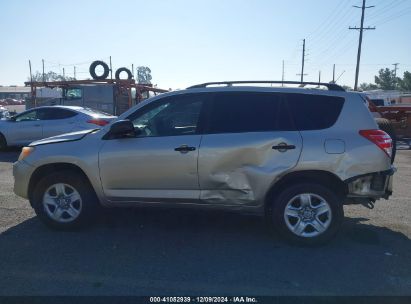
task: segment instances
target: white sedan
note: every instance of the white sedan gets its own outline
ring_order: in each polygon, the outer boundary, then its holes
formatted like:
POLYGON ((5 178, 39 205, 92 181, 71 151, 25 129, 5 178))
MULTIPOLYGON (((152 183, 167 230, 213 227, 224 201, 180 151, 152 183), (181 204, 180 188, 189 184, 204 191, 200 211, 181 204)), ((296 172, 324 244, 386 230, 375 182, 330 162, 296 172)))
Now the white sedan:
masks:
POLYGON ((117 117, 93 109, 76 106, 45 106, 28 110, 6 120, 0 120, 0 151, 10 146, 23 146, 37 140, 66 133, 90 129, 97 129, 109 123, 117 117))

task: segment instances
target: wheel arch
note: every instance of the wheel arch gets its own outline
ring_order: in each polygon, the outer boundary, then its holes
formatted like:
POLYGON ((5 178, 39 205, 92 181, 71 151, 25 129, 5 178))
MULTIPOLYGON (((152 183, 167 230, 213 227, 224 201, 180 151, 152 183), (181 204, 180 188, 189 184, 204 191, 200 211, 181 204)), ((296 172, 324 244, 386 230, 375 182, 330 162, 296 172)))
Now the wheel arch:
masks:
POLYGON ((338 196, 343 198, 347 195, 348 191, 348 186, 338 177, 334 174, 330 172, 321 170, 305 170, 301 171, 291 172, 285 175, 272 185, 270 189, 267 193, 265 200, 265 208, 268 208, 275 199, 276 197, 286 186, 301 183, 316 183, 328 187, 334 191, 338 196))
POLYGON ((74 164, 70 163, 52 163, 50 164, 46 164, 39 167, 34 171, 30 178, 28 189, 29 200, 31 203, 34 189, 41 179, 48 174, 59 171, 71 171, 78 174, 82 176, 86 179, 94 193, 96 192, 90 180, 84 171, 78 166, 74 164))
POLYGON ((8 144, 6 136, 5 137, 4 133, 0 132, 0 138, 1 136, 4 140, 7 146, 7 144, 8 144))

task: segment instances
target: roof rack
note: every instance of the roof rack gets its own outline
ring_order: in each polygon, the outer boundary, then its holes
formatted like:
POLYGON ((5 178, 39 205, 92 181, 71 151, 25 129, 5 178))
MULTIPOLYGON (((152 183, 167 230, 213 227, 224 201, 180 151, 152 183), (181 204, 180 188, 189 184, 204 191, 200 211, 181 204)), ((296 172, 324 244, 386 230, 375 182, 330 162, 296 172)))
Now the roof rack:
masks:
POLYGON ((311 85, 324 86, 328 88, 328 90, 333 91, 345 91, 345 89, 339 85, 332 83, 310 82, 288 81, 224 81, 220 82, 210 82, 196 85, 188 87, 187 89, 201 88, 205 88, 212 85, 222 85, 231 86, 234 84, 297 84, 301 87, 305 87, 307 85, 311 85))

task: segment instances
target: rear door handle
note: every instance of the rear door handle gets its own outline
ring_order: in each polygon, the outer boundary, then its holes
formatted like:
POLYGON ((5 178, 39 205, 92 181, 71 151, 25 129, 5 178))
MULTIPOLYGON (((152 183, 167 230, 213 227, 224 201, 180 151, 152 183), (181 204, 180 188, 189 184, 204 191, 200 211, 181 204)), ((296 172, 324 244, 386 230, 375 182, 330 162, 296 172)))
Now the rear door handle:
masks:
POLYGON ((181 146, 174 149, 176 151, 183 153, 187 153, 191 151, 195 151, 196 149, 197 148, 186 145, 181 145, 181 146))
POLYGON ((280 152, 284 152, 288 150, 291 150, 296 148, 295 145, 289 145, 283 142, 279 144, 271 147, 273 148, 271 149, 278 150, 280 152))

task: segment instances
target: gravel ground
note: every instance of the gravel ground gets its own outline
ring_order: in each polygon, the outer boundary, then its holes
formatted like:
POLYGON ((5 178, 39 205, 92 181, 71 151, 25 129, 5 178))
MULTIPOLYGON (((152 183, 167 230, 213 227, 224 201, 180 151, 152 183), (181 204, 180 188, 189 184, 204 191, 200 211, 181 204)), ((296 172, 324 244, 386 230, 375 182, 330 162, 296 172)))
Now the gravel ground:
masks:
POLYGON ((411 150, 398 151, 396 163, 399 170, 394 178, 394 194, 388 201, 380 200, 372 211, 360 206, 349 206, 345 208, 346 218, 341 231, 334 241, 320 248, 300 248, 289 246, 267 233, 262 221, 257 217, 219 212, 150 208, 111 210, 99 219, 98 223, 85 231, 73 232, 55 232, 44 227, 35 216, 27 201, 15 196, 12 190, 13 183, 11 167, 18 155, 18 151, 0 152, 0 295, 220 295, 225 294, 240 295, 411 295, 411 150))

